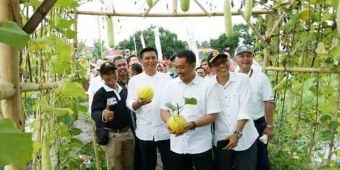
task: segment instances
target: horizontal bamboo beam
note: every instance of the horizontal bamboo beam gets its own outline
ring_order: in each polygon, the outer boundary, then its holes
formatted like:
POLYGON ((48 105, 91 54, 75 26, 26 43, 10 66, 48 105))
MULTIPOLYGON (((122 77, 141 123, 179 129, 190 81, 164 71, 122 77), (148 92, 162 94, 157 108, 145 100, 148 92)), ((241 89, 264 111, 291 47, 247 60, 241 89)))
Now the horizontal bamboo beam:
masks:
POLYGON ((338 70, 334 70, 327 68, 313 68, 297 67, 275 67, 269 66, 271 67, 265 67, 262 69, 266 70, 275 71, 279 71, 286 72, 284 71, 291 72, 296 72, 313 73, 332 73, 339 74, 340 72, 340 68, 336 69, 338 70))
MULTIPOLYGON (((145 16, 144 15, 144 13, 134 13, 114 12, 107 12, 89 11, 75 11, 80 15, 92 15, 111 16, 131 17, 201 17, 208 16, 206 13, 161 13, 150 13, 145 16)), ((269 14, 273 12, 273 10, 271 9, 262 9, 260 10, 253 10, 252 13, 253 15, 264 14, 269 14)), ((207 13, 211 16, 224 16, 224 12, 210 12, 212 13, 207 13)), ((242 11, 235 11, 231 13, 233 14, 231 15, 242 15, 242 11)))
POLYGON ((0 80, 0 99, 7 99, 13 96, 14 95, 16 90, 15 91, 14 85, 6 81, 2 80, 0 80))
MULTIPOLYGON (((57 88, 59 85, 60 84, 55 82, 53 83, 20 83, 20 92, 24 92, 37 91, 50 89, 57 88)), ((7 99, 13 97, 16 91, 14 85, 6 81, 2 80, 0 80, 0 100, 3 99, 7 99)))
POLYGON ((21 91, 22 92, 37 91, 50 89, 57 88, 59 85, 59 83, 55 83, 56 82, 52 83, 20 83, 21 91))

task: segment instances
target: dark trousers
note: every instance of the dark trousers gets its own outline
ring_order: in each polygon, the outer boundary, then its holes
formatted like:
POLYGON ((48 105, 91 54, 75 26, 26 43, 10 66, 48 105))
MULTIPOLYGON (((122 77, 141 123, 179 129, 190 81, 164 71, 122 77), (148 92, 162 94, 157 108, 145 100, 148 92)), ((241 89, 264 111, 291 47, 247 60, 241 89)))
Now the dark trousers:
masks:
POLYGON ((163 166, 163 170, 171 170, 170 165, 174 163, 173 161, 172 163, 172 154, 170 150, 170 139, 166 140, 158 141, 146 141, 138 139, 138 143, 139 143, 141 157, 142 163, 142 170, 155 170, 157 162, 157 148, 160 154, 163 166))
POLYGON ((227 150, 221 149, 226 146, 225 145, 221 146, 221 143, 223 143, 223 141, 219 141, 216 147, 214 147, 214 157, 215 155, 214 168, 216 170, 256 170, 256 160, 257 155, 256 142, 249 148, 247 150, 241 151, 227 150))
MULTIPOLYGON (((268 155, 267 144, 262 143, 258 138, 256 142, 257 143, 258 155, 257 166, 257 170, 270 170, 269 157, 268 155)), ((254 121, 255 125, 260 137, 262 136, 262 134, 266 127, 266 124, 265 117, 262 117, 254 121)))
POLYGON ((173 152, 174 156, 173 161, 173 169, 171 170, 211 170, 213 169, 212 160, 212 151, 211 149, 202 153, 196 154, 178 154, 173 152))

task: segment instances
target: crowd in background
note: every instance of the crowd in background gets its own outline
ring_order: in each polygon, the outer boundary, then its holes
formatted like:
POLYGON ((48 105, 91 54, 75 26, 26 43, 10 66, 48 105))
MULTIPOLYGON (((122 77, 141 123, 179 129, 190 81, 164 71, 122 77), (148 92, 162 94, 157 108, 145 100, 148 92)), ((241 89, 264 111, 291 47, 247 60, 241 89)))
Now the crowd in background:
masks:
POLYGON ((194 53, 189 50, 179 51, 168 59, 158 61, 157 50, 150 47, 144 48, 138 55, 127 50, 122 54, 104 60, 100 59, 91 65, 91 71, 88 91, 89 101, 89 109, 98 129, 102 128, 108 129, 109 139, 103 146, 106 156, 108 169, 131 169, 154 170, 156 166, 157 150, 160 154, 164 170, 208 170, 212 169, 221 170, 270 170, 267 148, 267 140, 273 137, 273 122, 272 118, 274 97, 270 83, 266 75, 261 72, 261 66, 254 61, 254 52, 252 48, 241 44, 235 51, 235 57, 231 58, 228 51, 212 51, 207 58, 197 61, 194 53), (176 104, 181 103, 184 97, 194 97, 197 101, 197 106, 183 107, 182 114, 187 121, 186 128, 182 133, 175 133, 169 129, 167 122, 173 113, 169 109, 166 104, 170 102, 176 104), (151 85, 155 94, 152 101, 145 102, 138 99, 136 95, 137 88, 144 85, 151 85), (122 115, 129 115, 132 123, 127 123, 127 118, 122 115), (135 149, 125 149, 130 146, 135 149), (134 164, 129 163, 132 159, 134 164))

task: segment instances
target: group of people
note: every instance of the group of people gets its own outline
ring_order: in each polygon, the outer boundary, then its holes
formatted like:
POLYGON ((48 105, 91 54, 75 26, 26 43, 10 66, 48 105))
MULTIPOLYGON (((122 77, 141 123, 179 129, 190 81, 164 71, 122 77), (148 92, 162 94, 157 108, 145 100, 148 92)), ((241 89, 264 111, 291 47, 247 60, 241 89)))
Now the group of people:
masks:
POLYGON ((206 73, 203 65, 196 69, 196 56, 191 50, 183 50, 178 52, 170 59, 177 76, 173 78, 167 72, 157 71, 159 65, 156 49, 151 47, 144 48, 140 53, 138 62, 132 63, 129 58, 121 57, 115 57, 112 62, 105 62, 101 64, 99 71, 102 83, 98 85, 91 97, 91 115, 95 122, 98 129, 106 129, 108 133, 108 142, 102 145, 105 153, 108 169, 121 170, 139 169, 144 170, 155 170, 157 162, 157 151, 160 155, 164 170, 229 170, 233 169, 240 170, 269 170, 269 164, 267 145, 267 141, 258 139, 265 137, 270 139, 273 135, 273 105, 274 99, 272 89, 268 78, 264 73, 251 68, 254 55, 252 48, 243 44, 235 50, 235 60, 239 67, 239 72, 230 72, 230 66, 229 55, 225 53, 212 52, 205 61, 211 71, 206 73), (187 122, 183 131, 174 133, 169 126, 168 121, 174 113, 168 104, 181 107, 179 113, 187 122), (137 90, 144 85, 151 86, 154 94, 151 101, 143 101, 137 97, 137 90), (130 71, 135 63, 140 64, 142 68, 133 75, 130 71), (195 99, 195 104, 185 104, 185 99, 195 99), (210 78, 204 78, 198 75, 203 73, 210 78))

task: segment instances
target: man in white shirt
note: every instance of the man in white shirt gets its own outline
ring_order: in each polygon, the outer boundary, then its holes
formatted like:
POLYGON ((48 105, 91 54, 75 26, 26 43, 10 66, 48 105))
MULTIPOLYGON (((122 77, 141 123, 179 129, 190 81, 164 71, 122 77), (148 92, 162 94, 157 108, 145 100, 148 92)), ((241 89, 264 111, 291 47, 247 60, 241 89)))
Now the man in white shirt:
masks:
POLYGON ((171 116, 171 113, 167 103, 170 103, 175 106, 178 105, 182 107, 180 114, 185 118, 187 122, 185 131, 175 134, 171 134, 170 139, 170 147, 173 154, 173 170, 192 170, 193 166, 197 170, 212 170, 213 167, 212 162, 212 146, 211 142, 212 140, 211 125, 215 120, 218 114, 221 110, 216 95, 217 95, 212 83, 195 74, 196 59, 195 54, 189 50, 184 50, 176 53, 173 63, 178 76, 178 77, 174 79, 165 87, 166 91, 162 100, 161 109, 161 116, 164 121, 167 122, 171 116), (184 98, 195 98, 198 104, 192 105, 185 105, 184 98))
MULTIPOLYGON (((249 46, 245 45, 241 45, 236 49, 235 54, 235 59, 240 69, 239 72, 247 74, 250 78, 250 82, 252 89, 252 105, 251 109, 253 119, 258 132, 260 136, 265 135, 270 139, 272 138, 273 134, 273 120, 274 100, 274 96, 270 82, 267 76, 263 73, 252 68, 253 62, 254 52, 249 46)), ((258 161, 257 166, 259 170, 270 170, 269 160, 266 142, 262 142, 258 140, 257 142, 258 152, 258 161)))
POLYGON ((215 170, 231 170, 234 168, 237 170, 256 170, 256 158, 257 154, 256 149, 256 141, 258 134, 250 115, 249 105, 251 92, 250 80, 246 75, 239 73, 229 72, 230 63, 226 54, 222 53, 211 53, 208 58, 208 63, 215 72, 217 74, 211 79, 214 83, 214 88, 217 89, 217 98, 222 107, 222 111, 215 122, 214 140, 215 170))
POLYGON ((141 153, 142 165, 142 170, 155 170, 157 159, 157 149, 159 150, 164 170, 170 169, 169 166, 174 163, 171 162, 170 141, 170 135, 164 123, 160 117, 160 113, 161 95, 165 85, 172 79, 169 75, 165 73, 157 72, 156 68, 157 62, 157 51, 155 48, 147 47, 140 52, 141 60, 144 70, 143 72, 131 78, 128 84, 128 92, 127 105, 132 111, 136 113, 136 134, 141 153), (137 98, 136 94, 139 87, 144 85, 148 85, 152 87, 154 94, 153 98, 151 102, 143 102, 137 98))
POLYGON ((98 72, 97 73, 91 80, 90 78, 89 87, 87 93, 88 94, 89 114, 91 111, 91 106, 94 94, 104 85, 104 80, 101 78, 100 73, 100 69, 101 65, 105 63, 107 61, 99 59, 98 59, 96 63, 96 65, 94 69, 98 72))

